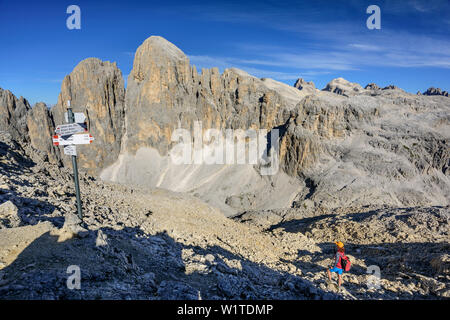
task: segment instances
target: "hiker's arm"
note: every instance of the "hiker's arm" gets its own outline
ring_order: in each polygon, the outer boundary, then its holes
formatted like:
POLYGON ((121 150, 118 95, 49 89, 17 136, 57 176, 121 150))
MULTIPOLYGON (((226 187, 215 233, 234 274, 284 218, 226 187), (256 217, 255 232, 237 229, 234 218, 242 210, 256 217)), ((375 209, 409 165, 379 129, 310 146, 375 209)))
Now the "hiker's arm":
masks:
POLYGON ((339 262, 339 257, 340 259, 339 253, 336 253, 336 257, 334 265, 334 267, 338 267, 337 266, 339 262))

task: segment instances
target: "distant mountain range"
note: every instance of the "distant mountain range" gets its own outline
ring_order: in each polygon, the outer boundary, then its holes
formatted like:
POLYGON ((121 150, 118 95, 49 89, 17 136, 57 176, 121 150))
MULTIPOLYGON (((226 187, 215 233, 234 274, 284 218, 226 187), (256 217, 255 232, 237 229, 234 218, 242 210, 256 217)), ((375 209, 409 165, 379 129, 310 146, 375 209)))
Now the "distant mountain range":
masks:
POLYGON ((9 131, 17 141, 29 144, 53 163, 68 166, 71 158, 63 155, 61 149, 52 145, 51 137, 56 125, 63 123, 68 99, 75 112, 85 112, 89 131, 95 138, 95 144, 79 147, 80 168, 105 179, 128 184, 150 186, 191 193, 218 207, 228 216, 245 210, 282 208, 300 205, 308 199, 314 206, 327 208, 370 205, 447 205, 450 200, 450 156, 449 140, 450 102, 448 92, 433 88, 415 96, 392 85, 382 88, 372 83, 364 87, 341 78, 330 81, 323 90, 316 89, 314 83, 298 79, 293 87, 267 78, 259 79, 239 69, 226 69, 221 75, 217 68, 197 70, 181 50, 163 38, 152 35, 137 49, 133 66, 125 88, 122 74, 115 64, 92 57, 81 61, 63 81, 57 104, 49 110, 42 102, 32 108, 25 98, 17 98, 9 91, 0 89, 0 130, 9 131), (179 127, 192 130, 196 121, 200 121, 203 129, 280 129, 280 169, 278 173, 269 177, 260 176, 260 167, 253 165, 174 165, 167 156, 174 143, 171 139, 172 133, 179 127))

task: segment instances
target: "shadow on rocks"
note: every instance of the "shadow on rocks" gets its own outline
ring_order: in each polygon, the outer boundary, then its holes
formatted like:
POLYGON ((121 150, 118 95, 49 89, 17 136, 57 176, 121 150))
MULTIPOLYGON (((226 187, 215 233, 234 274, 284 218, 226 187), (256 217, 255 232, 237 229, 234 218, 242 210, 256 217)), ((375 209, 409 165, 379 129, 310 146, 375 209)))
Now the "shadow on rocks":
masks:
POLYGON ((21 174, 24 168, 28 169, 34 166, 35 163, 23 155, 18 152, 13 150, 20 148, 18 144, 11 140, 9 145, 1 141, 0 142, 0 158, 11 159, 13 161, 4 162, 0 161, 0 172, 4 175, 10 177, 16 175, 21 174))
POLYGON ((33 225, 40 222, 49 221, 56 226, 61 227, 64 222, 64 217, 60 216, 49 217, 48 215, 59 209, 57 207, 49 202, 22 196, 15 189, 4 189, 0 188, 0 205, 3 205, 9 201, 14 205, 11 208, 11 215, 17 216, 18 224, 13 226, 15 227, 27 225, 33 225))
MULTIPOLYGON (((392 298, 396 297, 402 299, 437 299, 448 298, 450 283, 447 278, 450 266, 446 253, 450 251, 450 244, 445 242, 435 243, 421 243, 417 242, 409 243, 391 243, 357 244, 346 242, 346 254, 364 263, 360 264, 353 260, 351 270, 344 274, 344 287, 352 294, 364 298, 392 298), (370 291, 360 289, 367 289, 367 280, 378 267, 380 272, 380 290, 370 291), (345 280, 355 276, 365 281, 349 283, 345 280), (411 289, 401 291, 399 284, 411 289), (419 288, 423 289, 424 293, 418 292, 419 288), (389 281, 383 283, 383 279, 389 281)), ((322 272, 325 277, 327 268, 318 263, 328 259, 333 264, 336 251, 334 243, 320 243, 321 252, 317 253, 303 252, 299 251, 299 257, 307 255, 311 256, 310 262, 300 261, 294 263, 302 270, 308 270, 312 273, 322 272)))
POLYGON ((295 219, 287 221, 284 221, 274 225, 269 228, 268 231, 272 231, 276 229, 282 228, 285 232, 294 233, 302 232, 303 233, 309 225, 310 224, 325 219, 336 216, 332 214, 325 214, 323 215, 317 216, 304 218, 300 219, 295 219))
POLYGON ((216 245, 203 247, 184 244, 176 241, 165 232, 149 235, 145 234, 140 228, 125 228, 119 230, 108 228, 87 231, 83 237, 74 237, 63 241, 52 231, 45 233, 36 239, 20 252, 13 262, 0 271, 0 298, 6 299, 189 299, 337 299, 336 295, 322 291, 311 283, 299 277, 272 269, 262 264, 253 262, 216 245), (68 289, 67 282, 73 281, 73 270, 69 266, 78 266, 80 271, 80 289, 68 289))

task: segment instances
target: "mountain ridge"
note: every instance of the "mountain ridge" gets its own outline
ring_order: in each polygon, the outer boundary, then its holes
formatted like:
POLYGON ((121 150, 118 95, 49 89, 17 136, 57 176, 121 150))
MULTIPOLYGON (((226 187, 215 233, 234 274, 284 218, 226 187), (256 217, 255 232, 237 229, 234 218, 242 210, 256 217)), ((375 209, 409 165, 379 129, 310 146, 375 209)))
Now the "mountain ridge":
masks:
POLYGON ((197 70, 181 50, 162 37, 152 36, 145 40, 137 50, 126 88, 121 72, 115 63, 88 58, 80 62, 64 80, 57 104, 47 113, 42 106, 31 108, 27 102, 8 95, 6 106, 4 113, 12 114, 13 106, 19 105, 13 126, 3 126, 17 137, 21 134, 37 150, 47 154, 49 161, 67 166, 71 162, 49 140, 39 136, 42 131, 51 133, 56 124, 62 123, 67 100, 71 99, 74 112, 84 112, 88 119, 88 128, 97 140, 93 145, 80 147, 79 165, 82 169, 108 180, 124 183, 163 187, 168 189, 196 194, 230 215, 246 210, 286 208, 303 201, 308 189, 306 181, 315 181, 316 191, 310 198, 316 205, 348 206, 354 204, 355 196, 342 195, 341 201, 331 200, 324 192, 330 185, 323 179, 329 171, 335 181, 345 181, 345 170, 339 169, 339 164, 361 174, 348 188, 336 185, 335 193, 355 192, 357 198, 370 198, 359 205, 377 202, 395 205, 415 203, 420 204, 448 204, 448 154, 445 150, 449 137, 445 135, 448 127, 448 98, 441 95, 419 96, 407 93, 392 85, 381 89, 375 83, 364 87, 341 78, 332 79, 323 90, 316 90, 314 84, 300 79, 292 87, 268 78, 258 79, 238 69, 230 68, 221 73, 217 68, 197 70), (173 166, 168 158, 173 130, 180 126, 192 131, 195 121, 201 121, 203 129, 268 129, 281 128, 284 134, 280 139, 280 172, 269 179, 261 179, 257 167, 246 165, 232 169, 222 166, 173 166), (381 159, 387 155, 396 163, 390 177, 395 177, 392 184, 381 168, 393 165, 381 159), (410 184, 414 188, 405 193, 400 185, 402 181, 409 181, 425 170, 428 174, 410 184), (393 112, 400 119, 414 120, 419 126, 410 129, 406 122, 396 122, 393 112), (359 143, 367 144, 363 156, 351 150, 359 143), (249 186, 237 186, 234 182, 239 176, 246 177, 249 186), (418 143, 414 137, 428 136, 426 143, 418 143), (374 157, 375 162, 364 164, 366 157, 374 157), (344 154, 353 154, 349 158, 353 163, 343 159, 344 154), (407 137, 408 144, 400 143, 407 137), (406 104, 407 110, 398 107, 406 104))

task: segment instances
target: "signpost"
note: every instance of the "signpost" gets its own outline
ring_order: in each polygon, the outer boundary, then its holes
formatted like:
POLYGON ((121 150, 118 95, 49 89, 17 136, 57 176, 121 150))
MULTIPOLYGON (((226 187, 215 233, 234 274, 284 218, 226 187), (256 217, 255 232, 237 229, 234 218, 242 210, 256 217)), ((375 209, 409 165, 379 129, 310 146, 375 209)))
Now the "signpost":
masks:
POLYGON ((85 132, 87 131, 86 126, 82 123, 72 123, 68 124, 60 125, 57 126, 55 131, 58 135, 63 136, 72 135, 78 133, 85 132))
POLYGON ((61 136, 57 135, 53 136, 53 144, 56 145, 69 145, 86 144, 90 144, 95 139, 89 134, 72 134, 74 135, 66 136, 61 136))
POLYGON ((72 161, 76 195, 77 209, 79 218, 82 219, 82 211, 77 164, 77 155, 76 144, 90 144, 94 139, 87 131, 86 125, 84 123, 86 116, 82 113, 73 113, 70 107, 70 99, 66 102, 68 107, 65 115, 65 119, 68 124, 58 125, 55 130, 56 135, 53 136, 53 144, 57 146, 60 145, 64 146, 64 154, 72 156, 72 161))
MULTIPOLYGON (((74 115, 74 122, 77 123, 84 123, 86 119, 86 115, 85 117, 84 113, 73 113, 74 115)), ((65 115, 65 121, 69 123, 68 114, 68 112, 65 112, 64 117, 65 115)))
POLYGON ((74 145, 68 145, 64 147, 64 154, 69 155, 75 156, 77 155, 76 152, 76 146, 74 145))

